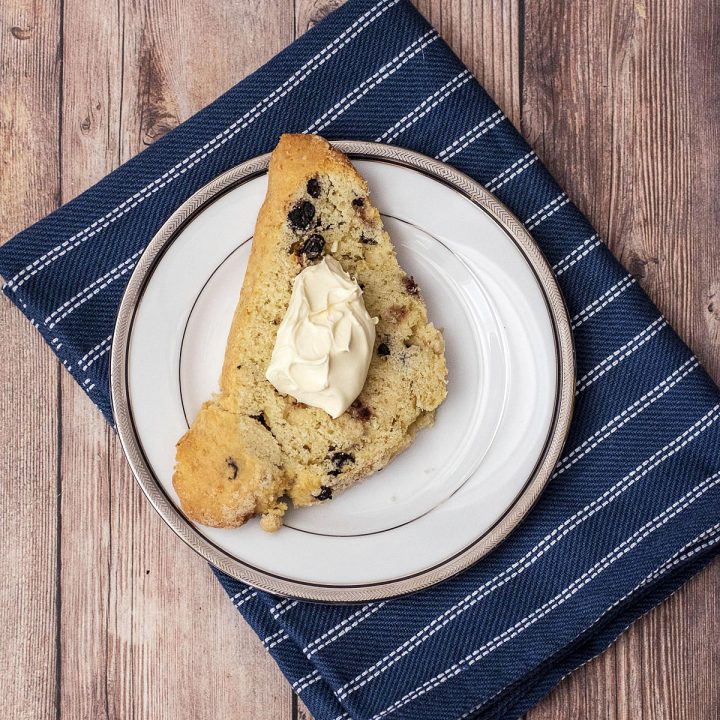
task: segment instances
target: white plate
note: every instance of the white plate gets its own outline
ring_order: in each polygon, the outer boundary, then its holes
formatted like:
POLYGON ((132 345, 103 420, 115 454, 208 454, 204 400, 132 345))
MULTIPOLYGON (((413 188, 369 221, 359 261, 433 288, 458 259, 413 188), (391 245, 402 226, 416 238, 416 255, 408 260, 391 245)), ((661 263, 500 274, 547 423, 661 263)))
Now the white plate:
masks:
POLYGON ((326 601, 363 600, 413 591, 456 573, 489 551, 521 520, 544 486, 564 441, 569 424, 574 386, 574 359, 567 315, 552 275, 536 246, 515 218, 480 186, 450 167, 408 151, 369 143, 338 142, 370 184, 372 197, 397 248, 401 264, 419 282, 433 322, 444 330, 449 374, 447 399, 438 412, 434 427, 422 431, 412 446, 381 471, 326 504, 287 513, 285 528, 268 535, 253 520, 237 530, 220 530, 193 524, 183 517, 172 483, 175 445, 204 400, 216 391, 228 332, 246 267, 255 220, 267 186, 266 155, 229 171, 187 201, 158 233, 135 270, 122 303, 113 345, 112 385, 115 416, 123 446, 143 489, 167 522, 195 549, 230 575, 273 592, 326 601))

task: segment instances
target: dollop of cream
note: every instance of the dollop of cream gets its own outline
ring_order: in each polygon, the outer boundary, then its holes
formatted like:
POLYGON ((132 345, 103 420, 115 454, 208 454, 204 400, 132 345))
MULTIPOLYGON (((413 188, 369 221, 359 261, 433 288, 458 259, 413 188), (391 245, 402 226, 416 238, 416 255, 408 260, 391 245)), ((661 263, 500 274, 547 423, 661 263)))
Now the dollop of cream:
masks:
POLYGON ((278 329, 276 340, 266 378, 280 392, 291 396, 304 404, 323 409, 333 418, 339 417, 358 396, 366 380, 375 339, 375 319, 371 318, 365 307, 361 288, 343 269, 339 262, 330 256, 325 256, 322 261, 303 270, 295 279, 288 309, 278 329))

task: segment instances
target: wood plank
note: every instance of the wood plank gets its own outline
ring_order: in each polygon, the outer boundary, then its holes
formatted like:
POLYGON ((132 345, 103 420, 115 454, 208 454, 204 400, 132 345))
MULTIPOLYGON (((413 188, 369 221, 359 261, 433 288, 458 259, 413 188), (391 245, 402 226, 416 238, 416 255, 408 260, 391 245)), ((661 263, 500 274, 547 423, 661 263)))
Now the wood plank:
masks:
MULTIPOLYGON (((68 373, 63 372, 61 386, 63 440, 61 450, 61 479, 63 492, 59 498, 61 517, 59 597, 61 602, 59 677, 60 681, 58 716, 70 718, 108 718, 112 689, 105 674, 109 659, 109 592, 112 574, 110 555, 112 540, 108 516, 113 496, 108 460, 109 429, 98 411, 68 373)), ((121 74, 117 71, 121 58, 121 20, 115 7, 112 12, 101 11, 98 3, 68 1, 63 4, 64 45, 62 58, 64 71, 61 144, 62 160, 62 202, 67 202, 113 169, 118 163, 118 128, 121 111, 121 74)))
POLYGON ((519 128, 521 116, 520 68, 521 12, 522 0, 461 0, 412 0, 417 8, 434 26, 458 56, 474 74, 512 122, 519 128))
MULTIPOLYGON (((559 181, 608 241, 612 250, 631 271, 716 378, 720 380, 720 259, 716 251, 716 230, 720 212, 708 188, 716 186, 720 171, 716 148, 720 126, 713 98, 720 19, 717 6, 699 3, 555 3, 548 1, 525 4, 523 131, 559 181)), ((707 640, 717 636, 720 614, 717 604, 708 601, 720 581, 720 563, 716 563, 629 631, 608 652, 564 682, 529 718, 682 718, 719 717, 717 645, 707 640)))
MULTIPOLYGON (((63 424, 67 431, 62 451, 63 482, 62 517, 62 718, 218 717, 276 718, 290 715, 290 690, 273 662, 226 597, 204 562, 176 539, 150 507, 133 480, 116 439, 99 414, 70 378, 63 378, 63 424)), ((63 142, 63 201, 70 198, 174 127, 275 53, 291 39, 280 37, 274 26, 293 28, 282 1, 258 9, 229 2, 122 2, 109 14, 106 3, 65 0, 66 49, 63 142)))
MULTIPOLYGON (((58 368, 54 357, 39 335, 11 303, 3 300, 0 305, 0 541, 4 550, 0 557, 0 642, 0 695, 8 717, 25 719, 53 717, 56 685, 55 632, 57 437, 58 368)), ((40 5, 11 0, 0 3, 0 76, 2 83, 0 106, 0 237, 4 240, 56 207, 59 193, 59 167, 57 130, 59 119, 59 67, 57 61, 60 38, 59 3, 49 1, 40 5)))

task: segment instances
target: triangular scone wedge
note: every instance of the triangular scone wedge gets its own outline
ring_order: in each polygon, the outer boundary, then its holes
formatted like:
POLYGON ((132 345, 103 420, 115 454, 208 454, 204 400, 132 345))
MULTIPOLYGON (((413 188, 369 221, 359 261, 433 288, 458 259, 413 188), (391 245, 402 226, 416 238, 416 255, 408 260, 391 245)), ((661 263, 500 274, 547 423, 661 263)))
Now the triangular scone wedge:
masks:
POLYGON ((416 281, 402 270, 378 212, 369 202, 367 184, 343 154, 316 135, 283 135, 270 160, 267 195, 259 214, 248 267, 228 341, 219 394, 204 405, 177 447, 177 461, 173 481, 188 518, 215 527, 237 527, 254 514, 263 514, 262 526, 269 531, 280 527, 288 496, 296 507, 324 501, 386 464, 411 443, 417 431, 433 422, 434 412, 446 396, 446 370, 443 335, 431 324, 416 281), (334 420, 322 410, 305 406, 279 393, 265 378, 279 325, 287 309, 295 276, 307 265, 319 261, 323 254, 331 254, 362 287, 368 314, 378 318, 375 346, 368 376, 360 396, 346 413, 334 420))

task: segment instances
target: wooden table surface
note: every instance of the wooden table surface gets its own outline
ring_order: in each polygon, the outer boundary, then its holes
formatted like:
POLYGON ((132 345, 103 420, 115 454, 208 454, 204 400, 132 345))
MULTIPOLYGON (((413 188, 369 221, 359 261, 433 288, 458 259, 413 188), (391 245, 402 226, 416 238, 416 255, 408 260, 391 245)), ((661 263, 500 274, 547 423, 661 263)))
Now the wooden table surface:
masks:
MULTIPOLYGON (((113 432, 11 302, 0 301, 0 640, 2 717, 20 719, 235 718, 288 720, 309 717, 260 643, 228 601, 206 565, 164 526, 135 485, 113 432)), ((720 173, 720 4, 707 1, 423 0, 417 3, 524 134, 575 201, 716 378, 720 381, 720 204, 716 198, 720 173)), ((317 0, 2 0, 0 7, 0 238, 7 238, 70 199, 202 107, 291 42, 339 3, 317 0)), ((696 719, 720 718, 720 563, 715 562, 663 605, 632 626, 609 651, 569 677, 528 716, 534 720, 575 718, 696 719)))

